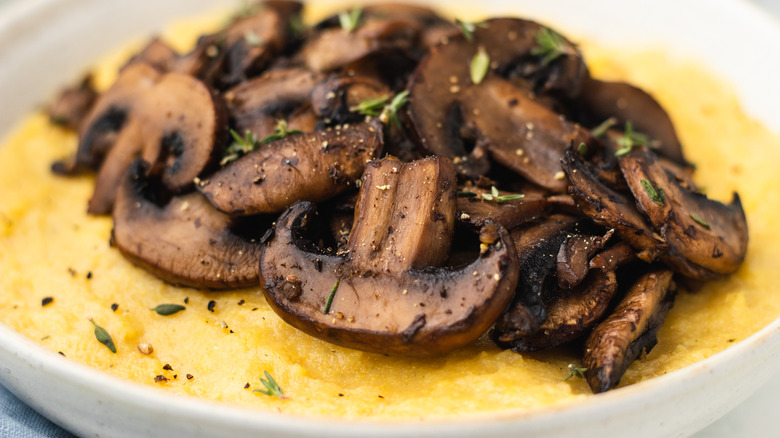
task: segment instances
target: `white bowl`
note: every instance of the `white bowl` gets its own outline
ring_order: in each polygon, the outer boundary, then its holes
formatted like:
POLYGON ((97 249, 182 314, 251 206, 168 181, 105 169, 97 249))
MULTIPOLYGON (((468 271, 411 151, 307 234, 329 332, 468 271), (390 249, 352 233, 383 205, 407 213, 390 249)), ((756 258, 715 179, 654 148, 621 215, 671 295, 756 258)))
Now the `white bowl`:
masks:
MULTIPOLYGON (((619 437, 629 433, 633 437, 678 437, 692 434, 742 402, 776 371, 775 365, 780 357, 780 319, 751 337, 722 352, 678 371, 555 409, 537 411, 524 415, 494 415, 455 421, 407 422, 366 422, 314 419, 244 410, 167 393, 114 378, 54 354, 0 324, 0 382, 29 405, 58 424, 79 435, 98 436, 278 437, 441 436, 475 437, 510 436, 537 437, 619 437)), ((658 0, 651 2, 556 0, 500 0, 480 2, 479 9, 486 15, 513 13, 537 19, 598 41, 619 41, 628 47, 660 45, 680 54, 691 54, 735 86, 739 99, 750 114, 780 132, 780 103, 776 73, 780 68, 780 31, 776 25, 746 3, 734 0, 658 0)), ((129 39, 150 34, 181 14, 198 14, 220 4, 220 0, 196 0, 113 2, 94 0, 29 0, 12 4, 0 18, 0 138, 4 137, 15 123, 49 97, 66 81, 74 78, 97 58, 129 39)), ((428 2, 446 7, 446 0, 428 2)))

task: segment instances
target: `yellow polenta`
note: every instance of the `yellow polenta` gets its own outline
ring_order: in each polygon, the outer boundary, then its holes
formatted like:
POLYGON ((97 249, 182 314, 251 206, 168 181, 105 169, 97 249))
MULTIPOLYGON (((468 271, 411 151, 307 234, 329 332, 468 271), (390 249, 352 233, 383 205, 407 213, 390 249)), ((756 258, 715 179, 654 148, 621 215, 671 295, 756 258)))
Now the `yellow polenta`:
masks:
MULTIPOLYGON (((86 216, 86 202, 92 191, 92 177, 64 178, 51 174, 50 163, 75 151, 76 136, 50 125, 42 114, 33 114, 0 146, 0 321, 63 356, 117 376, 169 391, 257 409, 313 416, 395 419, 437 418, 541 407, 568 402, 591 394, 584 380, 564 380, 568 363, 580 363, 576 353, 562 349, 527 356, 500 350, 485 338, 448 356, 423 359, 389 357, 345 349, 314 339, 285 324, 270 310, 259 289, 213 292, 172 287, 129 263, 109 243, 111 218, 86 216), (254 391, 267 370, 285 391, 286 399, 269 397, 254 391), (112 335, 118 352, 113 354, 95 339, 90 317, 112 335), (171 316, 161 316, 149 309, 164 303, 185 304, 186 310, 171 316), (138 350, 141 343, 153 346, 151 355, 138 350), (46 296, 54 300, 43 307, 46 296)), ((780 174, 775 168, 780 159, 780 139, 743 114, 731 90, 699 69, 652 52, 616 55, 584 44, 585 55, 596 77, 627 80, 651 91, 671 113, 689 157, 698 167, 697 180, 714 199, 729 200, 732 190, 740 191, 750 225, 750 245, 746 264, 733 276, 709 284, 697 294, 681 293, 651 354, 630 366, 621 383, 628 384, 667 373, 707 357, 743 339, 780 316, 780 271, 777 267, 780 218, 780 174)), ((98 66, 98 83, 105 88, 127 51, 123 51, 98 66)), ((166 37, 182 47, 201 27, 180 28, 166 37)))

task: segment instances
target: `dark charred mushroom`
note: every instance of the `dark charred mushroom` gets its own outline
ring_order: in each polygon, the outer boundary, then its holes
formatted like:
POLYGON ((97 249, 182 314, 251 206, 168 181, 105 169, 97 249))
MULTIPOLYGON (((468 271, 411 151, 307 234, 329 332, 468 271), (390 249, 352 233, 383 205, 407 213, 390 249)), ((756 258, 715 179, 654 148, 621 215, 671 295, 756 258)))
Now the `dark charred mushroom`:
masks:
POLYGON ((198 188, 219 210, 235 215, 244 215, 279 212, 296 201, 303 200, 318 202, 332 197, 348 188, 362 175, 366 162, 376 157, 382 149, 382 127, 376 122, 347 126, 307 134, 291 135, 263 146, 221 169, 199 184, 198 188))
MULTIPOLYGON (((242 83, 226 92, 225 96, 231 118, 234 122, 236 131, 242 136, 248 130, 253 133, 260 139, 265 138, 273 133, 278 120, 288 120, 293 113, 309 102, 312 90, 320 80, 321 76, 303 69, 282 69, 268 72, 257 78, 242 83)), ((290 126, 290 129, 300 129, 295 126, 290 126)))
POLYGON ((547 318, 540 326, 538 331, 530 335, 513 337, 512 342, 503 342, 500 337, 496 340, 500 346, 519 352, 528 352, 548 349, 576 339, 582 336, 598 322, 604 315, 612 298, 617 290, 617 282, 614 272, 605 272, 595 271, 568 296, 558 298, 547 304, 547 318))
POLYGON ((391 99, 392 92, 382 83, 366 77, 343 75, 332 75, 315 86, 311 93, 311 102, 314 112, 328 124, 338 124, 359 122, 365 119, 365 115, 355 110, 361 102, 384 98, 391 99))
POLYGON ((748 239, 747 221, 738 195, 735 193, 729 206, 709 199, 705 195, 687 190, 661 165, 655 154, 646 148, 635 148, 629 153, 619 158, 621 169, 641 211, 645 214, 670 249, 664 261, 680 273, 694 279, 706 280, 736 271, 745 258, 748 239))
POLYGON ((424 355, 444 353, 474 340, 487 329, 509 300, 517 280, 516 256, 507 232, 494 224, 488 224, 493 239, 476 261, 458 271, 431 268, 414 269, 447 258, 439 252, 449 246, 455 211, 455 171, 447 160, 433 158, 417 164, 389 163, 375 168, 362 186, 356 214, 363 222, 376 201, 380 217, 373 218, 390 224, 356 223, 350 236, 350 254, 345 258, 306 251, 301 235, 307 222, 314 220, 313 205, 299 202, 285 212, 277 223, 274 236, 263 251, 261 268, 266 296, 272 307, 285 321, 314 336, 348 347, 389 354, 424 355), (429 240, 426 234, 432 228, 438 237, 429 240), (438 181, 426 181, 426 174, 438 181), (396 165, 399 176, 391 172, 396 165), (370 181, 387 183, 380 186, 370 181))
POLYGON ((55 101, 47 108, 47 113, 51 122, 57 125, 73 130, 77 130, 87 115, 98 96, 98 95, 92 84, 92 75, 86 75, 77 86, 70 87, 62 91, 55 101))
POLYGON ((167 189, 176 192, 192 187, 194 179, 214 167, 222 156, 227 137, 227 120, 224 102, 220 96, 213 92, 202 82, 190 76, 177 73, 167 73, 144 97, 142 103, 134 108, 134 113, 139 117, 141 125, 141 137, 143 145, 142 158, 153 165, 152 172, 162 171, 162 182, 167 189))
POLYGON ((616 387, 629 364, 643 353, 648 353, 657 343, 656 334, 673 304, 676 288, 672 280, 672 272, 667 270, 659 270, 644 275, 635 283, 610 316, 593 330, 586 341, 583 365, 587 367, 586 378, 593 392, 599 393, 616 387))
POLYGON ((590 261, 589 264, 590 269, 597 269, 603 272, 612 271, 625 264, 632 262, 636 260, 636 255, 634 249, 628 244, 622 241, 620 241, 611 247, 604 250, 595 255, 590 261))
POLYGON ((603 248, 612 236, 615 230, 609 230, 605 235, 573 234, 567 237, 566 242, 561 246, 557 255, 557 263, 556 274, 559 286, 564 289, 571 289, 585 279, 590 269, 590 260, 597 252, 603 248))
POLYGON ((147 175, 150 166, 141 160, 136 160, 130 167, 119 189, 113 214, 114 224, 112 241, 124 256, 167 282, 199 288, 223 289, 254 286, 259 283, 258 262, 262 245, 244 239, 232 231, 233 219, 215 210, 199 192, 173 198, 162 206, 153 202, 157 189, 147 175))
MULTIPOLYGON (((548 201, 548 197, 538 194, 531 194, 525 195, 519 199, 512 199, 504 201, 493 199, 490 191, 473 187, 466 187, 459 190, 457 218, 480 229, 488 220, 499 224, 505 228, 511 230, 526 223, 531 222, 552 211, 553 204, 548 201), (485 199, 482 195, 491 195, 490 199, 485 199)), ((507 192, 500 192, 498 196, 507 196, 507 192)), ((513 197, 517 195, 509 192, 508 196, 513 197)))

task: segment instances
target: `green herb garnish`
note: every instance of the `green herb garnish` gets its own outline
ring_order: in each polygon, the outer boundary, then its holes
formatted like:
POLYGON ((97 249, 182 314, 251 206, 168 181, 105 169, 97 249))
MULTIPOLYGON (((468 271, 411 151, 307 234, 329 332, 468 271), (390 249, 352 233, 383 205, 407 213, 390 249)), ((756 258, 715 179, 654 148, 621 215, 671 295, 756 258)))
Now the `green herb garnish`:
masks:
POLYGON ((563 380, 566 381, 574 377, 577 377, 581 379, 584 377, 584 374, 587 370, 587 368, 579 367, 573 364, 568 364, 569 375, 563 380))
POLYGON ((611 117, 605 120, 600 124, 591 130, 591 135, 597 138, 603 136, 607 131, 617 123, 617 118, 611 117))
POLYGON ((588 150, 588 149, 587 145, 583 142, 581 142, 579 146, 577 148, 577 153, 582 156, 586 155, 588 150))
POLYGON ((357 112, 363 115, 374 117, 379 116, 384 109, 385 106, 390 97, 387 95, 378 97, 366 99, 358 104, 349 108, 351 112, 357 112))
POLYGON ((329 296, 323 309, 323 314, 328 314, 330 310, 330 308, 336 292, 340 283, 340 279, 337 279, 337 280, 332 289, 329 296))
POLYGON ((643 133, 634 132, 632 122, 626 122, 624 136, 616 140, 616 144, 621 147, 615 153, 615 157, 620 157, 629 153, 634 147, 645 146, 649 146, 649 137, 643 133))
POLYGON ((242 156, 256 149, 259 145, 257 136, 247 129, 243 138, 235 131, 231 129, 230 134, 234 140, 226 149, 219 166, 223 166, 238 159, 242 156))
POLYGON ((537 45, 532 51, 531 53, 536 56, 542 56, 542 65, 546 66, 562 55, 569 53, 571 50, 565 40, 561 35, 549 28, 544 27, 536 33, 535 38, 537 45))
POLYGON ((462 197, 471 198, 476 197, 479 195, 477 193, 469 191, 458 191, 457 194, 458 197, 462 197))
POLYGON ((472 82, 478 85, 483 81, 490 67, 490 58, 484 48, 485 47, 480 47, 478 51, 472 59, 470 66, 470 74, 472 82))
POLYGON ((90 318, 89 320, 94 327, 94 334, 97 340, 102 344, 108 348, 112 353, 118 352, 111 336, 105 329, 98 325, 90 318))
POLYGON ((276 140, 281 139, 289 135, 303 133, 299 130, 288 130, 286 120, 281 119, 277 123, 274 133, 261 140, 260 143, 265 144, 276 140))
POLYGON ((248 31, 244 33, 244 39, 249 46, 253 47, 257 47, 263 44, 263 42, 261 38, 257 35, 257 33, 252 30, 248 30, 248 31))
POLYGON ((700 217, 694 213, 690 213, 690 216, 696 223, 709 230, 711 228, 710 224, 700 217))
POLYGON ((338 16, 339 22, 341 27, 348 33, 353 32, 359 25, 360 20, 362 13, 362 7, 358 6, 348 12, 347 11, 341 12, 338 16))
POLYGON ((500 203, 520 199, 524 198, 525 196, 524 194, 506 195, 500 195, 498 190, 495 186, 491 186, 491 193, 483 193, 481 196, 482 199, 488 201, 494 201, 500 203))
POLYGON ((467 40, 471 43, 474 39, 474 33, 477 28, 487 29, 488 25, 484 22, 470 22, 466 21, 456 18, 455 22, 467 40))
POLYGON ((182 305, 176 304, 161 304, 149 310, 154 311, 160 315, 164 316, 168 316, 177 313, 186 309, 186 307, 182 305))
POLYGON ((252 392, 258 392, 270 396, 274 397, 285 398, 285 396, 282 389, 268 372, 264 371, 266 379, 260 378, 261 382, 266 389, 256 389, 252 392))
POLYGON ((652 201, 662 207, 664 204, 665 195, 663 189, 661 188, 656 189, 652 183, 647 179, 641 179, 640 183, 645 191, 652 201))
POLYGON ((400 109, 408 102, 409 91, 404 91, 399 93, 390 100, 388 96, 383 96, 367 99, 354 106, 350 107, 350 111, 355 112, 372 117, 379 117, 380 121, 386 124, 391 122, 396 126, 400 128, 401 124, 397 114, 400 109), (389 99, 391 103, 387 103, 389 99))

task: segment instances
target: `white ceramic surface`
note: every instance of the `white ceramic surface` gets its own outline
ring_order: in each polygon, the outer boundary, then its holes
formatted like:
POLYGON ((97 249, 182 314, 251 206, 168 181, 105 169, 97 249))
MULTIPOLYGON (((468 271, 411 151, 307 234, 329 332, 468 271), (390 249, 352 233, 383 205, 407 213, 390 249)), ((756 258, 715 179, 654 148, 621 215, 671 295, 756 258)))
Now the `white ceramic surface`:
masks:
MULTIPOLYGON (((567 407, 521 415, 507 415, 443 422, 380 423, 309 419, 242 410, 177 396, 115 379, 51 353, 0 324, 0 382, 40 412, 70 430, 85 436, 138 436, 161 437, 265 436, 272 437, 432 436, 615 437, 687 437, 741 402, 773 374, 780 354, 780 319, 750 338, 713 357, 665 376, 610 392, 567 407)), ((556 0, 482 1, 478 7, 487 15, 511 12, 545 21, 573 34, 632 47, 651 45, 669 47, 675 56, 696 57, 734 85, 748 111, 780 132, 780 103, 776 74, 780 66, 780 31, 773 22, 739 0, 659 0, 648 2, 556 0)), ((130 38, 149 34, 183 12, 195 15, 223 2, 216 0, 135 1, 105 0, 29 0, 15 3, 0 19, 0 137, 6 135, 12 125, 56 90, 65 81, 76 77, 93 59, 130 38)))

